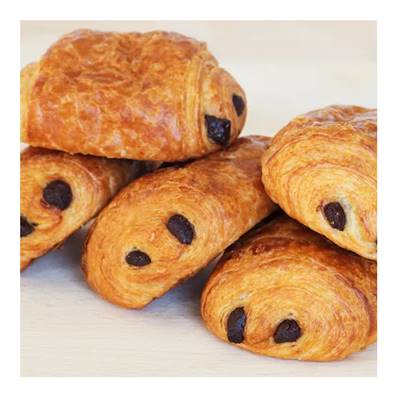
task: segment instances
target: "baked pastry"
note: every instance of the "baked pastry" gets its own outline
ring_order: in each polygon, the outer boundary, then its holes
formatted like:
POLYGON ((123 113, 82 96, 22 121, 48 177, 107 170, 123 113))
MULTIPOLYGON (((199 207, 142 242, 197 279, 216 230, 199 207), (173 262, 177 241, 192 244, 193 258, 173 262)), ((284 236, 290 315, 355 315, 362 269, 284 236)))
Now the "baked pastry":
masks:
POLYGON ((142 162, 136 161, 113 160, 81 155, 73 155, 56 151, 29 147, 21 153, 20 188, 20 205, 21 209, 20 222, 20 266, 22 271, 33 260, 61 244, 71 234, 97 214, 118 190, 132 178, 142 174, 145 170, 146 165, 142 162))
POLYGON ((276 208, 266 195, 261 182, 261 156, 269 141, 268 137, 243 137, 229 148, 188 164, 162 169, 143 177, 124 188, 101 213, 89 231, 83 255, 83 270, 92 289, 111 302, 129 308, 141 308, 165 293, 177 284, 195 274, 250 228, 276 208))
POLYGON ((226 146, 236 139, 243 127, 246 116, 246 99, 243 90, 231 75, 219 66, 216 60, 207 49, 206 44, 176 33, 159 32, 139 33, 123 33, 77 30, 63 37, 54 44, 37 63, 26 66, 21 73, 21 111, 22 141, 34 146, 56 149, 72 153, 82 153, 106 157, 166 161, 175 161, 198 157, 226 146))
POLYGON ((331 106, 296 117, 274 137, 269 150, 265 153, 262 162, 263 182, 268 195, 289 215, 319 233, 324 235, 338 245, 369 259, 376 259, 377 253, 377 117, 376 110, 353 106, 331 106))
POLYGON ((377 325, 376 281, 377 277, 376 262, 358 256, 336 246, 326 239, 286 216, 282 216, 250 232, 226 252, 209 279, 202 293, 201 308, 202 317, 210 331, 223 340, 245 349, 261 354, 280 358, 319 361, 328 361, 342 359, 376 341, 377 325))

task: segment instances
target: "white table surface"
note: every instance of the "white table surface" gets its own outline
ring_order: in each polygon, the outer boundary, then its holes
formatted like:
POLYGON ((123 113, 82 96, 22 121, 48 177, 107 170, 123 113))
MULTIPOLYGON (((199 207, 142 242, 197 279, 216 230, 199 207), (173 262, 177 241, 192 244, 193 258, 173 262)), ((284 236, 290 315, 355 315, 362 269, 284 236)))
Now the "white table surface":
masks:
MULTIPOLYGON (((87 288, 80 270, 80 255, 86 229, 82 229, 72 236, 62 248, 39 259, 21 274, 21 376, 376 376, 376 345, 343 361, 326 363, 317 363, 281 360, 264 357, 241 350, 220 341, 207 331, 201 320, 199 310, 199 296, 211 266, 142 310, 126 310, 107 303, 87 288)), ((247 92, 249 112, 244 134, 273 134, 296 114, 334 103, 354 104, 372 107, 376 105, 376 24, 371 22, 148 22, 109 21, 85 22, 25 22, 21 26, 21 65, 34 61, 62 34, 81 27, 108 30, 131 31, 144 31, 157 29, 174 30, 208 42, 209 47, 223 66, 235 76, 247 92)))

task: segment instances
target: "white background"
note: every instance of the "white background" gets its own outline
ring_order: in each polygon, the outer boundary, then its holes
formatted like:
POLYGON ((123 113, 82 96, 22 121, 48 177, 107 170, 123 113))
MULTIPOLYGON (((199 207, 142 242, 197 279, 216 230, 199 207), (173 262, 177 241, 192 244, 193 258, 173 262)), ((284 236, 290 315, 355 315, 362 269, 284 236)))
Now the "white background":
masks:
MULTIPOLYGON (((85 231, 81 230, 66 243, 65 247, 38 260, 21 275, 21 374, 25 376, 289 376, 367 376, 376 374, 376 350, 374 346, 343 361, 331 363, 305 363, 267 358, 240 350, 219 341, 208 332, 201 321, 199 313, 199 295, 207 274, 206 270, 141 311, 132 311, 119 308, 107 303, 90 291, 86 286, 79 268, 80 252, 85 231)), ((81 27, 124 31, 161 29, 178 31, 207 42, 209 47, 221 64, 232 73, 245 89, 248 99, 249 114, 244 133, 272 135, 296 114, 334 103, 376 106, 376 24, 372 22, 277 22, 83 22, 59 22, 23 22, 21 32, 21 66, 34 61, 62 34, 81 27)))

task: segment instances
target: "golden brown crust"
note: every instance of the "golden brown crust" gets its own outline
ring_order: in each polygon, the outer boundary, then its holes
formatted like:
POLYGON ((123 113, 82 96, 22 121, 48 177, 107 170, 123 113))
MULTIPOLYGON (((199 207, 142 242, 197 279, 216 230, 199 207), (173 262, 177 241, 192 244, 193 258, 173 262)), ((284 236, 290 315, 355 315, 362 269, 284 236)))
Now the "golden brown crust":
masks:
POLYGON ((245 122, 247 105, 239 117, 233 105, 232 95, 238 95, 246 102, 245 94, 236 81, 224 70, 219 67, 216 60, 208 51, 205 44, 175 33, 160 32, 138 33, 116 33, 85 30, 78 30, 63 37, 52 46, 37 64, 27 66, 21 73, 21 140, 31 145, 61 150, 71 153, 81 153, 114 158, 177 161, 200 156, 218 149, 219 145, 208 138, 205 123, 205 114, 231 121, 230 143, 238 136, 245 122))
POLYGON ((202 294, 201 308, 202 316, 209 330, 226 342, 241 337, 230 333, 234 325, 228 322, 231 313, 238 308, 243 308, 246 317, 241 340, 234 340, 237 346, 260 354, 282 358, 319 361, 327 361, 341 359, 375 342, 377 331, 377 308, 376 293, 377 266, 376 262, 362 258, 337 246, 286 216, 282 216, 257 230, 252 231, 225 254, 209 279, 202 294), (278 326, 285 320, 297 322, 301 332, 289 341, 286 334, 282 337, 287 341, 276 343, 282 336, 277 334, 278 326))
POLYGON ((364 257, 376 260, 377 252, 377 130, 376 110, 352 106, 331 106, 295 118, 274 137, 270 148, 265 154, 262 161, 263 177, 264 186, 270 197, 289 215, 317 232, 321 233, 341 247, 351 250, 364 257), (334 228, 327 218, 333 217, 333 212, 337 218, 334 228), (332 208, 326 217, 328 204, 332 204, 332 208))
POLYGON ((143 172, 142 162, 104 159, 91 156, 73 155, 56 151, 30 147, 21 153, 20 192, 21 224, 21 235, 23 226, 22 216, 24 218, 25 228, 34 229, 21 238, 20 246, 21 262, 21 270, 27 267, 31 261, 47 252, 61 243, 70 235, 93 217, 104 207, 114 194, 132 178, 143 172), (71 190, 70 205, 62 210, 44 200, 44 189, 53 181, 61 181, 69 185, 71 190))
POLYGON ((173 167, 157 171, 134 182, 121 191, 99 216, 89 232, 83 256, 83 268, 89 285, 102 296, 113 303, 130 308, 140 308, 162 295, 178 283, 197 272, 241 235, 276 208, 266 195, 261 182, 261 155, 268 145, 268 137, 243 137, 227 150, 218 152, 179 168, 173 167), (183 244, 168 229, 170 218, 176 215, 183 215, 194 229, 194 238, 188 243, 183 244), (143 266, 128 265, 126 258, 129 252, 138 250, 150 257, 151 262, 143 266))

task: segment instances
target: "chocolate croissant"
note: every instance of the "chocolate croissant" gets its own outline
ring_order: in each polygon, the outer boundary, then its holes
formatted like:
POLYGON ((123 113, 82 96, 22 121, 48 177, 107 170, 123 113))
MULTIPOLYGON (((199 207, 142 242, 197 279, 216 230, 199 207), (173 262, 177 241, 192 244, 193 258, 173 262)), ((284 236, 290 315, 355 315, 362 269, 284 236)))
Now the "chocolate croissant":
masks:
POLYGON ((21 209, 20 222, 20 265, 22 271, 33 260, 59 245, 70 235, 93 217, 104 207, 114 194, 132 178, 143 173, 145 169, 143 162, 133 161, 113 160, 81 155, 73 155, 56 151, 29 147, 21 153, 20 188, 20 205, 21 209))
POLYGON ((267 194, 289 215, 314 230, 324 235, 338 245, 369 259, 376 259, 377 253, 377 129, 376 110, 352 106, 331 106, 296 117, 274 137, 269 150, 265 153, 262 162, 263 180, 267 194))
POLYGON ((269 138, 252 136, 241 138, 229 148, 202 159, 180 166, 166 168, 145 176, 124 188, 101 213, 89 231, 83 257, 83 270, 92 289, 111 302, 129 308, 141 308, 165 293, 177 284, 196 273, 245 232, 275 209, 276 205, 265 194, 261 181, 261 155, 268 146, 269 138))
POLYGON ((210 277, 202 293, 201 308, 202 317, 210 331, 223 340, 250 351, 269 356, 290 359, 325 361, 342 359, 376 341, 377 325, 376 281, 377 277, 376 262, 365 259, 338 247, 326 239, 286 216, 282 216, 250 232, 229 250, 225 254, 210 277))
POLYGON ((34 146, 106 157, 167 161, 178 161, 201 156, 228 145, 236 139, 244 125, 247 107, 244 91, 231 75, 219 66, 216 60, 207 49, 206 44, 178 34, 157 31, 146 33, 117 33, 86 30, 78 30, 63 37, 54 44, 37 63, 26 66, 21 73, 21 111, 22 141, 34 146))

